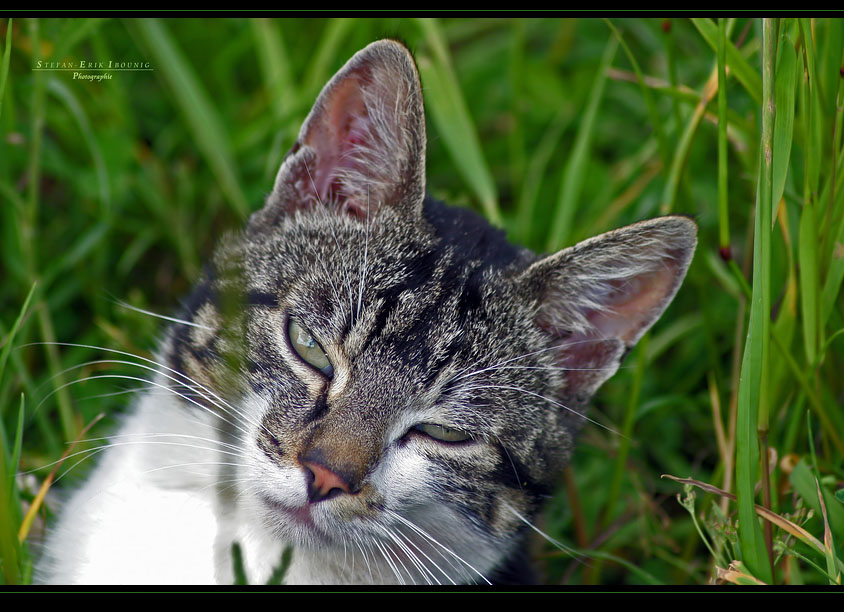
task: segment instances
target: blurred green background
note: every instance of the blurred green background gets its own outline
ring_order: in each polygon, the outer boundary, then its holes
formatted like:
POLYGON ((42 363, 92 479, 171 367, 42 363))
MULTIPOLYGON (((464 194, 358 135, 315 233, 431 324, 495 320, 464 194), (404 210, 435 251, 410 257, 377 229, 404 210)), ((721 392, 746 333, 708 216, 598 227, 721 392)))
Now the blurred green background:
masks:
MULTIPOLYGON (((399 37, 415 52, 422 77, 428 116, 428 189, 436 198, 482 211, 515 241, 545 252, 637 220, 670 212, 693 215, 700 227, 699 248, 685 284, 669 310, 596 397, 591 417, 607 427, 588 426, 539 527, 562 548, 537 536, 533 554, 548 584, 704 584, 713 582, 840 583, 844 534, 844 413, 844 309, 839 289, 844 274, 843 21, 836 19, 660 19, 502 19, 482 18, 207 19, 12 18, 0 21, 0 482, 0 574, 7 583, 28 582, 41 528, 53 518, 52 491, 44 504, 37 496, 70 441, 104 435, 139 385, 103 374, 138 375, 138 371, 90 361, 116 358, 100 349, 48 343, 71 343, 150 356, 163 322, 120 305, 172 315, 222 232, 239 227, 270 191, 275 173, 322 85, 353 53, 378 37, 399 37), (150 70, 113 71, 102 81, 73 79, 73 70, 37 70, 87 62, 139 62, 150 70), (662 478, 663 474, 692 479, 739 495, 750 515, 740 522, 736 505, 722 494, 662 478), (754 500, 781 521, 768 532, 769 520, 752 518, 754 500), (718 42, 722 42, 726 81, 719 80, 718 42), (774 167, 760 164, 768 139, 774 167), (83 435, 83 428, 102 412, 108 415, 83 435)), ((56 488, 71 486, 93 463, 84 452, 60 466, 56 488)))

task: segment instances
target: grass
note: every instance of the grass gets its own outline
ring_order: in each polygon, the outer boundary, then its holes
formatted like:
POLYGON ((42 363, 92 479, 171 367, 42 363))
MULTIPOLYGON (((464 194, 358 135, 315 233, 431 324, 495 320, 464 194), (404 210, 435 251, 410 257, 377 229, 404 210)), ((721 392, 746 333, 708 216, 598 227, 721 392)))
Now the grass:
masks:
MULTIPOLYGON (((132 397, 119 380, 106 378, 98 347, 150 356, 162 322, 120 305, 169 314, 186 294, 218 236, 260 205, 319 88, 354 51, 382 36, 399 36, 414 48, 423 78, 429 122, 428 189, 436 198, 480 210, 514 239, 538 251, 560 248, 597 233, 668 211, 693 215, 700 226, 699 247, 685 284, 667 313, 596 396, 592 417, 624 436, 590 425, 540 525, 549 536, 583 552, 576 560, 537 537, 535 559, 551 584, 840 584, 844 555, 844 332, 844 146, 844 21, 837 19, 478 19, 6 19, 0 22, 0 524, 0 574, 6 583, 27 583, 41 528, 53 518, 51 497, 38 507, 37 493, 66 449, 101 412, 107 415, 86 437, 101 435, 132 397), (102 82, 75 81, 70 72, 32 70, 38 61, 81 61, 149 61, 152 72, 117 72, 102 82)), ((93 462, 68 463, 58 473, 54 487, 71 486, 93 462)))

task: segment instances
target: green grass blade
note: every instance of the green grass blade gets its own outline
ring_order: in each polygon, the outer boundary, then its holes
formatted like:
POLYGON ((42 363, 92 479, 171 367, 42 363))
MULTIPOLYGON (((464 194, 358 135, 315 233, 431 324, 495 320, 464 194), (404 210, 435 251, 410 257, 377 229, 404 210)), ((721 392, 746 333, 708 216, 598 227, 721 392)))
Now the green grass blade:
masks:
MULTIPOLYGON (((821 324, 825 325, 833 311, 836 301, 844 280, 844 189, 842 185, 844 181, 844 148, 841 143, 844 124, 844 78, 840 78, 837 96, 834 131, 837 141, 833 143, 833 154, 837 159, 833 166, 833 175, 838 182, 830 185, 828 199, 828 214, 826 219, 828 236, 827 241, 831 242, 823 252, 828 265, 821 298, 821 324)), ((844 65, 844 53, 840 62, 844 65)))
POLYGON ((804 110, 807 114, 806 138, 809 140, 806 144, 806 172, 804 193, 808 202, 810 198, 815 198, 817 194, 821 168, 822 134, 820 99, 816 69, 816 58, 810 20, 800 17, 799 22, 803 37, 803 44, 805 52, 807 72, 806 76, 808 84, 808 97, 807 106, 804 110))
POLYGON ((535 237, 537 219, 535 214, 542 177, 555 151, 563 133, 571 121, 571 113, 562 108, 551 121, 529 159, 519 198, 515 235, 522 241, 526 243, 531 243, 535 237))
POLYGON ((794 45, 789 39, 784 32, 779 47, 779 57, 776 68, 776 112, 774 130, 773 159, 773 183, 772 203, 775 207, 782 198, 790 165, 794 120, 795 98, 797 87, 797 57, 794 45))
MULTIPOLYGON (((840 336, 844 335, 844 328, 841 328, 826 338, 824 344, 821 348, 819 355, 821 359, 828 349, 829 350, 831 344, 840 336)), ((812 364, 816 367, 818 364, 812 364)))
POLYGON ((5 88, 8 75, 11 53, 12 29, 13 22, 12 18, 9 18, 6 25, 5 47, 2 62, 2 66, 0 66, 0 116, 2 116, 2 110, 5 88))
POLYGON ((707 106, 716 92, 718 86, 716 66, 706 83, 699 102, 691 116, 676 148, 673 160, 669 171, 669 175, 664 188, 659 212, 664 215, 669 214, 673 211, 681 176, 689 155, 692 143, 706 111, 707 106))
POLYGON ((292 561, 293 548, 288 545, 283 551, 279 565, 275 568, 267 582, 267 585, 281 585, 292 561))
POLYGON ((755 505, 755 488, 759 458, 757 431, 760 426, 767 427, 766 419, 759 414, 763 409, 761 397, 766 383, 769 358, 771 234, 771 200, 774 103, 774 23, 766 18, 764 26, 763 86, 764 92, 762 135, 757 193, 753 265, 753 291, 750 307, 750 319, 741 368, 738 399, 736 462, 736 478, 739 518, 739 538, 742 546, 743 560, 755 576, 770 584, 772 579, 761 528, 756 518, 755 505))
POLYGON ((294 105, 299 93, 292 78, 291 70, 278 23, 266 18, 257 18, 250 20, 252 30, 256 43, 256 49, 266 90, 271 94, 270 104, 274 111, 276 118, 284 117, 294 105))
MULTIPOLYGON (((16 536, 19 519, 17 515, 16 473, 21 451, 24 404, 23 395, 21 400, 14 448, 10 456, 8 452, 7 439, 3 425, 2 415, 4 406, 0 406, 0 558, 5 584, 17 584, 21 580, 19 564, 22 553, 16 536)), ((33 284, 10 331, 6 336, 0 357, 0 382, 2 382, 6 364, 16 337, 37 287, 33 284)))
MULTIPOLYGON (((821 507, 817 487, 817 481, 814 473, 804 458, 797 463, 789 476, 789 480, 795 491, 814 512, 816 516, 821 517, 821 507)), ((835 503, 833 496, 825 487, 820 487, 826 507, 829 523, 835 533, 844 535, 844 506, 835 503)))
POLYGON ((160 74, 173 93, 173 99, 181 111, 200 150, 213 170, 232 208, 242 219, 249 213, 249 206, 240 185, 233 158, 230 143, 218 114, 209 96, 202 86, 196 73, 184 57, 172 36, 158 19, 140 19, 131 22, 146 44, 154 61, 156 74, 160 74))
POLYGON ((824 525, 824 554, 827 565, 827 572, 830 577, 829 580, 830 584, 837 585, 841 585, 841 574, 836 567, 838 559, 836 555, 835 539, 830 528, 827 511, 827 505, 825 501, 819 481, 815 478, 815 483, 817 496, 821 509, 824 525))
POLYGON ((0 476, 0 491, 4 492, 0 500, 0 556, 2 575, 5 584, 17 584, 21 582, 20 567, 20 546, 15 536, 17 529, 18 520, 15 514, 13 504, 13 497, 7 497, 5 493, 9 486, 15 487, 14 479, 11 483, 1 482, 7 479, 8 468, 5 449, 0 449, 0 476))
POLYGON ((609 19, 604 19, 605 22, 615 35, 632 65, 644 100, 646 105, 653 129, 659 146, 660 156, 665 167, 669 166, 670 158, 667 140, 663 128, 661 118, 658 113, 656 106, 650 91, 645 82, 644 76, 634 55, 618 30, 609 19))
MULTIPOLYGON (((14 343, 14 339, 19 331, 22 322, 26 314, 36 289, 37 283, 33 283, 14 323, 7 336, 4 340, 4 344, 0 353, 0 380, 2 382, 6 364, 14 343)), ((4 407, 0 406, 0 417, 2 415, 4 407)))
POLYGON ((329 21, 326 26, 315 52, 314 52, 305 72, 305 83, 302 90, 306 102, 311 103, 316 97, 322 87, 330 77, 330 70, 338 55, 338 49, 354 26, 355 20, 347 18, 336 18, 329 21))
POLYGON ((462 176, 478 199, 491 222, 500 226, 503 221, 499 210, 497 189, 491 173, 483 154, 476 128, 468 111, 451 63, 450 57, 442 31, 436 20, 421 17, 417 22, 426 38, 430 55, 418 57, 418 63, 425 91, 426 102, 439 134, 462 176))
POLYGON ((647 360, 650 334, 646 333, 639 341, 637 348, 638 353, 624 417, 613 473, 607 495, 607 501, 602 518, 602 529, 608 527, 617 514, 616 507, 620 494, 624 478, 627 473, 627 462, 630 450, 637 409, 640 403, 640 396, 647 360))
POLYGON ((783 365, 789 369, 818 415, 833 445, 844 455, 844 444, 838 432, 841 428, 836 428, 825 408, 822 400, 813 388, 808 374, 797 363, 795 359, 783 343, 778 334, 779 330, 775 330, 771 337, 783 360, 783 365))
MULTIPOLYGON (((833 251, 823 288, 821 298, 821 324, 825 325, 833 311, 844 280, 844 219, 843 217, 833 244, 833 251)), ((837 199, 839 204, 836 208, 842 208, 840 204, 844 203, 844 188, 837 199)))
POLYGON ((99 28, 100 28, 107 19, 101 18, 86 18, 80 19, 64 20, 67 28, 60 38, 56 42, 51 58, 57 61, 61 61, 65 60, 68 53, 79 43, 88 37, 99 28))
POLYGON ((603 96, 608 70, 613 61, 618 44, 616 36, 610 36, 596 74, 572 150, 565 167, 556 208, 556 214, 552 222, 546 248, 550 251, 554 251, 566 245, 570 237, 575 211, 582 188, 588 161, 588 151, 594 130, 598 107, 603 96))
POLYGON ((108 234, 111 228, 109 221, 100 221, 82 233, 60 258, 55 259, 47 266, 42 275, 44 287, 51 287, 55 279, 65 272, 86 259, 95 249, 103 244, 108 238, 108 234))
POLYGON ((820 87, 823 93, 822 104, 825 114, 830 115, 835 111, 837 93, 841 79, 840 70, 844 65, 841 61, 844 50, 844 20, 838 19, 829 19, 823 24, 826 30, 824 38, 823 49, 821 53, 819 74, 820 82, 820 87))
POLYGON ((798 259, 800 270, 800 295, 804 342, 805 351, 808 363, 815 363, 817 359, 819 336, 819 307, 820 301, 818 273, 818 258, 817 254, 818 238, 816 216, 816 206, 814 202, 807 202, 801 212, 799 230, 798 259))
MULTIPOLYGON (((676 28, 669 27, 663 42, 665 50, 668 76, 671 87, 676 89, 678 82, 677 66, 678 60, 677 53, 676 28)), ((679 133, 682 125, 682 119, 678 100, 674 99, 672 102, 672 109, 674 128, 675 132, 679 133)))
POLYGON ((23 394, 21 394, 20 404, 16 428, 14 444, 8 468, 8 499, 15 500, 16 478, 22 450, 23 436, 23 430, 25 411, 25 399, 23 394))
POLYGON ((37 309, 37 315, 40 333, 44 343, 44 347, 50 375, 50 380, 56 393, 59 416, 62 427, 62 432, 65 441, 71 441, 76 439, 79 428, 77 424, 76 416, 69 391, 65 385, 64 370, 57 346, 57 342, 52 315, 50 311, 49 304, 46 300, 42 300, 37 309))
POLYGON ((526 134, 523 118, 523 112, 526 106, 525 93, 526 88, 523 77, 527 70, 525 62, 525 42, 526 26, 524 20, 516 20, 510 29, 508 44, 507 79, 511 93, 509 111, 513 118, 513 129, 509 130, 507 141, 509 153, 507 165, 509 170, 509 182, 515 186, 523 182, 527 165, 528 149, 525 138, 526 134))
POLYGON ((269 98, 268 102, 275 120, 271 128, 275 134, 270 152, 267 156, 264 174, 269 181, 273 178, 283 156, 282 148, 285 143, 285 136, 290 136, 286 132, 283 120, 291 115, 301 97, 292 75, 292 71, 278 22, 264 18, 253 18, 250 22, 265 89, 269 98))
MULTIPOLYGON (((789 546, 786 545, 782 547, 782 552, 787 555, 790 555, 802 561, 815 570, 821 576, 826 577, 827 580, 833 580, 834 576, 828 573, 827 570, 821 567, 811 559, 806 556, 802 553, 789 546)), ((798 585, 806 584, 805 582, 792 582, 789 584, 798 585)))
MULTIPOLYGON (((762 82, 758 74, 750 65, 731 41, 726 40, 726 59, 732 73, 758 104, 762 105, 762 95, 763 91, 762 82)), ((691 18, 692 22, 704 39, 713 50, 717 52, 718 42, 718 27, 708 18, 691 18)))
MULTIPOLYGON (((22 259, 26 262, 26 267, 30 282, 37 280, 37 254, 31 237, 36 236, 36 225, 39 215, 42 165, 42 145, 46 120, 44 75, 39 71, 33 71, 31 101, 30 138, 27 169, 26 207, 19 225, 19 235, 23 237, 20 242, 22 259)), ((36 51, 41 52, 39 19, 29 19, 27 23, 31 43, 36 51)))
POLYGON ((96 173, 100 196, 100 205, 103 212, 109 211, 111 207, 111 191, 108 173, 102 152, 90 122, 81 104, 71 89, 62 81, 52 77, 47 83, 47 90, 58 98, 65 106, 76 121, 85 142, 89 149, 96 173))
POLYGON ((718 25, 718 43, 717 50, 718 72, 718 181, 719 241, 722 257, 731 260, 729 222, 727 138, 727 104, 726 87, 727 83, 726 70, 726 18, 720 18, 718 25))
POLYGON ((248 585, 248 580, 246 575, 242 552, 239 542, 233 542, 231 548, 232 566, 234 578, 233 585, 248 585))

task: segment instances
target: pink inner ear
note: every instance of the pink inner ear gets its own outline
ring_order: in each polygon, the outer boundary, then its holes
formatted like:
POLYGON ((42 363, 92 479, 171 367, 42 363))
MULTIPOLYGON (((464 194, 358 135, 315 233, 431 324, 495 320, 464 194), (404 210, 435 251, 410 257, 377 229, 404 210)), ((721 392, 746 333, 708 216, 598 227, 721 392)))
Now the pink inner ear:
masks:
MULTIPOLYGON (((657 271, 640 274, 624 281, 619 280, 604 282, 605 294, 591 298, 603 306, 585 314, 593 329, 580 331, 561 337, 557 359, 558 366, 565 369, 565 377, 570 390, 591 393, 605 380, 614 373, 625 350, 634 344, 640 335, 657 317, 673 286, 675 273, 669 266, 657 271)), ((553 334, 557 331, 546 321, 539 319, 538 323, 553 334)))
POLYGON ((599 337, 613 337, 618 338, 629 344, 635 341, 641 329, 651 323, 659 311, 659 307, 670 293, 676 274, 669 267, 657 271, 638 275, 620 284, 605 302, 607 310, 595 311, 588 316, 589 321, 593 324, 599 337))
MULTIPOLYGON (((343 169, 357 169, 354 153, 356 149, 365 148, 370 145, 368 141, 369 129, 369 118, 362 92, 363 80, 357 76, 348 78, 338 84, 331 92, 322 109, 325 114, 324 118, 316 122, 303 141, 317 152, 317 168, 312 170, 313 178, 320 200, 325 203, 332 194, 342 200, 348 195, 343 193, 339 176, 343 169)), ((357 214, 358 204, 349 207, 353 214, 357 214)))

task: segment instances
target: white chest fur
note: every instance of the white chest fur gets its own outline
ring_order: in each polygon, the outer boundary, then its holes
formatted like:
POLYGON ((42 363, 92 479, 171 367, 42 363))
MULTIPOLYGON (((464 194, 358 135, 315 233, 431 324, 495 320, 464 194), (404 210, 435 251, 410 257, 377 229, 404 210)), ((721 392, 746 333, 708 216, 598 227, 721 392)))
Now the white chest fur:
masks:
MULTIPOLYGON (((281 561, 284 542, 253 517, 246 516, 238 503, 240 495, 220 495, 228 486, 219 480, 220 466, 236 460, 214 443, 217 436, 211 419, 203 420, 201 411, 189 412, 164 396, 147 394, 104 450, 92 475, 62 506, 59 521, 49 535, 36 575, 38 582, 52 584, 232 584, 234 577, 231 550, 233 541, 241 546, 247 578, 254 583, 265 583, 281 561)), ((397 581, 397 575, 383 560, 350 547, 346 550, 297 548, 285 577, 285 584, 381 583, 397 581)))
POLYGON ((36 578, 43 582, 66 584, 210 584, 216 582, 212 550, 217 527, 214 508, 213 463, 217 460, 204 424, 189 418, 160 396, 147 395, 111 440, 111 446, 102 455, 92 476, 62 507, 60 520, 47 542, 44 561, 36 578))

